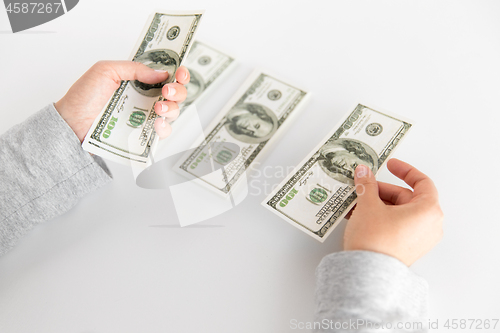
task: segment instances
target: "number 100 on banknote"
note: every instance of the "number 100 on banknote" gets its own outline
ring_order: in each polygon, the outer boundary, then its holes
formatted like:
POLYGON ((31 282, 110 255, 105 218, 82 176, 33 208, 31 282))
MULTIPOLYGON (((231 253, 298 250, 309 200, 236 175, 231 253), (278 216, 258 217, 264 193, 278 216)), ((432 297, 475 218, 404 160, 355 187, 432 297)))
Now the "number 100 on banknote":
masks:
POLYGON ((359 104, 328 135, 299 165, 276 189, 262 204, 279 216, 316 239, 323 242, 327 237, 354 205, 356 201, 356 195, 354 183, 354 171, 359 164, 367 165, 376 174, 406 135, 412 126, 410 122, 384 112, 380 112, 363 105, 359 104))

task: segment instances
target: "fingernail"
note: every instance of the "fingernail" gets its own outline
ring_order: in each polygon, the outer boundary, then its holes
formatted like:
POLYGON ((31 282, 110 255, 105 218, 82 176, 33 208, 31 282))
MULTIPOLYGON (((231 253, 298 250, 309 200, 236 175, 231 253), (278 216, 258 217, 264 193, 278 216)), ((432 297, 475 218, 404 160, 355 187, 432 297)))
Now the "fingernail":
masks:
POLYGON ((176 92, 175 88, 171 87, 172 86, 167 86, 167 93, 165 97, 171 97, 175 95, 176 93, 176 92))
POLYGON ((362 178, 368 175, 368 167, 364 165, 358 165, 355 171, 356 171, 356 175, 358 178, 362 178))
POLYGON ((161 106, 161 111, 162 113, 166 113, 167 112, 169 108, 168 109, 168 105, 164 104, 160 104, 161 106))
POLYGON ((155 72, 162 73, 163 74, 169 72, 166 70, 155 69, 155 72))
POLYGON ((187 80, 188 76, 188 74, 186 71, 184 74, 184 80, 187 80))
POLYGON ((161 127, 164 128, 166 127, 167 123, 165 119, 163 118, 162 117, 161 127))

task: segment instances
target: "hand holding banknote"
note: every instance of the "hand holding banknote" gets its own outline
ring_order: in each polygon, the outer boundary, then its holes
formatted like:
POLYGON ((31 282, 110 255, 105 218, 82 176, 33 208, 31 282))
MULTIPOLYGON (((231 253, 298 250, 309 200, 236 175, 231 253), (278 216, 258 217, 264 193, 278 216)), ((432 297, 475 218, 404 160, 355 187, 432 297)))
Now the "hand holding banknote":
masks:
MULTIPOLYGON (((55 104, 56 109, 82 142, 96 117, 102 110, 115 91, 119 87, 122 80, 137 80, 144 83, 153 84, 165 81, 168 77, 168 73, 156 71, 138 62, 126 61, 100 61, 91 67, 69 90, 64 97, 55 104)), ((160 138, 166 138, 171 132, 170 122, 176 119, 179 114, 179 108, 177 104, 185 100, 187 93, 184 85, 188 83, 190 78, 189 71, 181 65, 177 70, 175 74, 177 82, 169 83, 163 86, 162 93, 166 100, 157 102, 155 106, 155 112, 160 116, 165 117, 156 119, 154 126, 156 131, 160 138)))
POLYGON ((355 180, 358 202, 349 219, 344 236, 344 250, 366 250, 386 254, 396 258, 409 266, 433 248, 441 238, 443 233, 442 228, 443 214, 439 205, 437 191, 431 179, 411 165, 393 158, 387 164, 389 171, 399 178, 405 181, 413 190, 382 182, 377 182, 371 170, 362 164, 355 169, 355 180))

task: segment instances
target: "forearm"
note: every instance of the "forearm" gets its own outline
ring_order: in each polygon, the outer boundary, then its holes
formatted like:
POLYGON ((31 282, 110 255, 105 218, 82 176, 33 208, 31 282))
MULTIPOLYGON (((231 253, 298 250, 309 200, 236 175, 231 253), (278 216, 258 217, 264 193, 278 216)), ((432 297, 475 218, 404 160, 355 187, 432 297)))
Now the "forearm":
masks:
MULTIPOLYGON (((376 332, 376 326, 388 323, 395 325, 399 323, 413 323, 424 319, 427 315, 427 306, 428 286, 426 281, 409 270, 407 266, 398 260, 389 256, 373 252, 363 251, 344 251, 326 256, 317 268, 316 315, 315 321, 324 324, 314 332, 376 332), (350 324, 354 322, 367 324, 363 327, 355 325, 350 324), (367 322, 373 323, 371 327, 367 322)), ((410 331, 415 332, 425 331, 425 325, 420 326, 416 323, 410 331)))
POLYGON ((30 230, 37 224, 64 213, 76 204, 81 197, 107 183, 111 178, 103 163, 98 164, 95 159, 81 148, 80 142, 75 134, 59 115, 52 104, 35 114, 24 122, 12 128, 0 137, 0 180, 1 184, 0 193, 0 256, 17 243, 19 238, 30 230))

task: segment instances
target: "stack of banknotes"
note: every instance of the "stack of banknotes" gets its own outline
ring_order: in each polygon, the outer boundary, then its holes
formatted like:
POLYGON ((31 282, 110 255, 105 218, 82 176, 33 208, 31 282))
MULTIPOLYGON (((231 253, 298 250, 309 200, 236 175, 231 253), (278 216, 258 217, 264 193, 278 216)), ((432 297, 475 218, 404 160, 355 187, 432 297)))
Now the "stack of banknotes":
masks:
MULTIPOLYGON (((92 126, 83 143, 85 150, 113 161, 130 164, 144 168, 150 166, 158 140, 153 124, 157 116, 154 111, 155 102, 163 100, 160 87, 174 80, 176 69, 181 65, 187 66, 191 75, 191 82, 186 85, 188 96, 180 106, 180 119, 191 104, 198 104, 209 89, 213 88, 233 66, 234 58, 206 44, 193 40, 204 11, 192 11, 179 13, 154 13, 148 21, 139 41, 133 51, 131 60, 143 63, 151 68, 169 71, 169 79, 159 84, 151 85, 136 81, 123 81, 92 126)), ((385 163, 412 126, 411 122, 400 117, 359 104, 340 121, 331 131, 275 189, 261 204, 293 225, 318 240, 323 242, 355 204, 354 170, 359 163, 369 166, 375 174, 385 163)), ((307 100, 309 93, 296 85, 285 81, 266 71, 256 69, 215 117, 203 134, 175 165, 174 170, 223 196, 230 194, 244 178, 245 173, 269 152, 307 100)))

